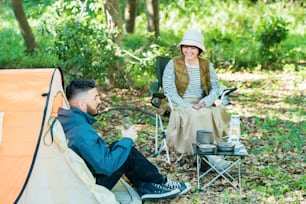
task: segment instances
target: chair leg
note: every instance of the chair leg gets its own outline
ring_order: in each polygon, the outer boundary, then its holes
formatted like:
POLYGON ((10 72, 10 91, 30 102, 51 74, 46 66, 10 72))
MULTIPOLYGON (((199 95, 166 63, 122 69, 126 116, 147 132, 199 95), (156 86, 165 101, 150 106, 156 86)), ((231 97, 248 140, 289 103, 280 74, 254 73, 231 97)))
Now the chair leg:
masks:
POLYGON ((160 115, 156 114, 155 125, 155 154, 158 154, 158 137, 159 133, 158 135, 159 120, 159 116, 160 115))
POLYGON ((166 153, 166 157, 169 164, 171 164, 170 156, 169 151, 166 140, 166 135, 164 131, 162 133, 162 138, 163 142, 160 152, 164 149, 165 149, 166 153))
POLYGON ((159 154, 164 150, 166 151, 166 155, 167 161, 170 165, 171 163, 169 151, 166 140, 166 135, 163 126, 162 120, 160 115, 156 114, 155 133, 155 154, 159 154), (162 143, 159 147, 158 141, 159 131, 159 127, 161 131, 162 143))
POLYGON ((183 152, 176 161, 175 164, 176 164, 182 160, 184 156, 183 152))

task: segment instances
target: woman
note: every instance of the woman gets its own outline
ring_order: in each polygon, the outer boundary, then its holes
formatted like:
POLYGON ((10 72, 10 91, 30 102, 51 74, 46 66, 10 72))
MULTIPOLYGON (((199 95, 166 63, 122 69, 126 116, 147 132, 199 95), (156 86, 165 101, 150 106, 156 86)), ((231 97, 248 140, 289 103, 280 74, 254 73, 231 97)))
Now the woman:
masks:
MULTIPOLYGON (((214 102, 218 99, 219 93, 219 84, 218 79, 212 64, 209 60, 201 57, 206 51, 203 41, 203 36, 198 30, 187 30, 182 40, 177 46, 180 50, 182 55, 172 58, 167 65, 163 74, 163 88, 165 93, 170 99, 174 106, 170 116, 169 124, 167 130, 167 141, 169 145, 174 147, 179 153, 190 153, 191 149, 192 143, 196 143, 196 130, 208 130, 212 131, 215 137, 215 141, 219 140, 222 136, 227 134, 229 117, 223 107, 213 107, 214 102)), ((227 167, 230 163, 218 157, 211 157, 214 161, 215 165, 221 169, 227 167)))

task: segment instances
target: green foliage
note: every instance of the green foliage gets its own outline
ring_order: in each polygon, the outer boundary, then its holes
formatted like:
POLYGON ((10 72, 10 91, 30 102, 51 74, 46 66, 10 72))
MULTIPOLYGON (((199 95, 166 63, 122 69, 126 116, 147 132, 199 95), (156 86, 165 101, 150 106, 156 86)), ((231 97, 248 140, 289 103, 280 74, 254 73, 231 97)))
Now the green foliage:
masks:
POLYGON ((16 34, 14 30, 10 29, 5 29, 0 32, 0 35, 3 41, 2 42, 3 47, 10 48, 9 50, 5 49, 0 49, 0 68, 32 68, 57 67, 60 63, 56 55, 52 54, 52 52, 48 48, 48 44, 45 39, 39 39, 40 48, 34 52, 30 54, 26 54, 25 49, 23 45, 23 40, 21 36, 16 34))
POLYGON ((287 24, 288 26, 288 24, 284 19, 280 18, 271 17, 267 19, 266 19, 263 21, 262 30, 260 33, 259 38, 264 47, 270 48, 277 45, 282 41, 285 40, 288 34, 287 24))
POLYGON ((38 19, 40 19, 41 15, 47 10, 48 6, 51 6, 54 2, 55 4, 56 0, 51 0, 47 1, 43 0, 24 0, 23 7, 27 14, 27 18, 38 19))
POLYGON ((271 64, 271 63, 279 61, 285 57, 284 54, 282 57, 282 48, 280 43, 286 39, 288 35, 289 30, 287 29, 288 24, 284 19, 277 17, 270 17, 265 19, 264 19, 260 28, 259 35, 259 40, 261 43, 260 50, 261 56, 263 60, 264 66, 271 64))
POLYGON ((101 82, 107 78, 107 71, 115 67, 115 64, 118 59, 116 55, 117 46, 114 40, 116 32, 112 32, 101 22, 90 16, 98 16, 94 14, 100 8, 92 7, 87 8, 87 5, 81 2, 75 1, 63 4, 56 4, 55 11, 61 11, 55 28, 56 36, 54 42, 55 52, 63 63, 62 67, 65 72, 71 76, 76 77, 81 77, 94 78, 101 82))
POLYGON ((149 79, 155 76, 155 72, 156 70, 155 66, 156 56, 166 56, 168 52, 167 48, 160 45, 161 44, 159 39, 152 39, 152 33, 148 33, 147 35, 132 35, 124 36, 122 43, 121 55, 119 56, 124 60, 125 64, 122 67, 126 75, 132 82, 130 87, 139 88, 148 87, 148 80, 142 80, 145 79, 149 79))
MULTIPOLYGON (((33 29, 34 34, 39 45, 39 49, 29 55, 25 51, 25 47, 23 39, 18 27, 17 22, 15 18, 10 4, 6 6, 0 6, 0 35, 2 46, 0 50, 0 68, 37 68, 56 67, 60 65, 60 61, 50 48, 52 37, 49 32, 46 32, 45 28, 37 25, 38 29, 33 29)), ((33 5, 36 9, 37 5, 29 2, 27 6, 33 5)))
MULTIPOLYGON (((205 56, 211 60, 217 68, 234 71, 243 70, 274 69, 302 70, 306 56, 304 19, 305 14, 298 1, 272 1, 268 3, 264 1, 215 1, 207 0, 203 2, 194 0, 190 1, 180 0, 176 2, 167 0, 160 2, 160 35, 157 39, 150 33, 146 32, 147 19, 146 19, 144 2, 138 3, 135 34, 123 34, 121 45, 115 44, 116 31, 111 31, 107 28, 102 1, 60 1, 24 0, 24 7, 30 24, 40 47, 39 51, 31 57, 24 54, 24 44, 11 8, 8 4, 0 9, 1 23, 0 37, 3 41, 5 46, 1 51, 0 60, 0 67, 48 67, 61 66, 67 76, 66 78, 80 76, 95 78, 102 83, 110 78, 109 73, 115 69, 117 81, 120 87, 142 88, 149 87, 149 82, 155 79, 155 61, 157 56, 164 56, 171 57, 180 54, 176 46, 186 29, 195 28, 202 31, 207 52, 205 56)), ((120 0, 121 12, 124 12, 124 1, 120 0)))
MULTIPOLYGON (((187 1, 172 2, 165 1, 162 13, 161 25, 164 32, 175 29, 175 36, 181 36, 186 29, 191 28, 196 28, 203 31, 207 50, 206 57, 212 60, 216 67, 226 68, 230 68, 235 71, 239 70, 270 69, 283 69, 283 64, 290 63, 295 63, 299 60, 305 58, 304 43, 296 43, 296 41, 305 41, 304 28, 299 26, 304 23, 300 20, 304 18, 303 12, 298 3, 280 2, 265 3, 261 1, 205 1, 201 7, 196 1, 187 1), (298 30, 299 35, 292 39, 291 35, 298 30), (265 44, 261 42, 260 34, 262 34, 265 44), (262 19, 257 17, 262 15, 262 19), (270 45, 266 46, 267 42, 270 45)), ((177 39, 176 43, 180 42, 177 39)))

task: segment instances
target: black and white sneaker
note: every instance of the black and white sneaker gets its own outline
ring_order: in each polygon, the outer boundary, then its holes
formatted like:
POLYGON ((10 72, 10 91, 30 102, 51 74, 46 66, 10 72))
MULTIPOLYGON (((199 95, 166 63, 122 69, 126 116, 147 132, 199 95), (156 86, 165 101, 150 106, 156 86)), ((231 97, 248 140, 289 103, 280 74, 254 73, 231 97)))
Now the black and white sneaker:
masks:
POLYGON ((167 199, 172 198, 176 196, 180 193, 180 190, 176 188, 175 189, 171 189, 163 188, 163 184, 145 183, 143 183, 141 187, 137 189, 139 193, 142 200, 152 200, 167 199))
POLYGON ((172 180, 167 179, 167 181, 163 184, 155 184, 153 185, 158 185, 162 188, 167 189, 165 190, 179 189, 179 195, 182 195, 188 192, 191 188, 191 187, 190 183, 186 182, 170 181, 172 180))

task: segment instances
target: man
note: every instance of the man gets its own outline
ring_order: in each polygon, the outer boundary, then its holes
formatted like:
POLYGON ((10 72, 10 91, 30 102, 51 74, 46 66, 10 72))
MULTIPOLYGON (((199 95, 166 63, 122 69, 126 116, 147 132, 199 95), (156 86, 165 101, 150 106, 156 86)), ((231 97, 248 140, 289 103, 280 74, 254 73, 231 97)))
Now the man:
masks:
POLYGON ((159 199, 171 198, 175 196, 183 194, 190 190, 190 183, 170 181, 167 177, 160 174, 156 167, 145 158, 133 145, 137 137, 137 132, 133 126, 127 130, 122 131, 123 138, 107 146, 103 138, 99 136, 92 126, 95 121, 94 116, 98 114, 98 107, 101 102, 96 88, 96 84, 94 80, 84 79, 74 79, 66 88, 66 95, 71 108, 70 110, 60 108, 58 114, 58 118, 62 125, 67 138, 69 147, 81 157, 82 157, 96 179, 96 183, 104 186, 111 190, 118 181, 124 174, 131 182, 140 194, 142 200, 159 199))

